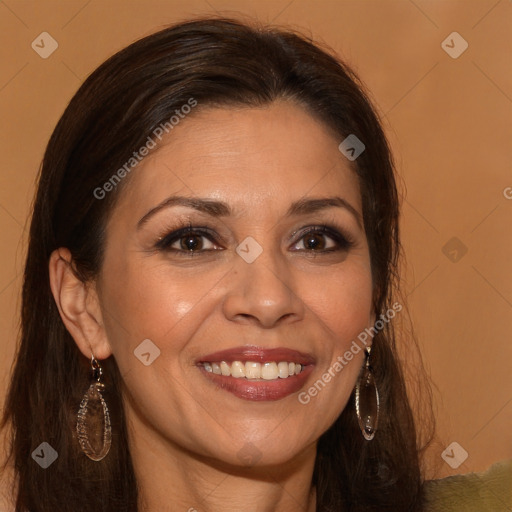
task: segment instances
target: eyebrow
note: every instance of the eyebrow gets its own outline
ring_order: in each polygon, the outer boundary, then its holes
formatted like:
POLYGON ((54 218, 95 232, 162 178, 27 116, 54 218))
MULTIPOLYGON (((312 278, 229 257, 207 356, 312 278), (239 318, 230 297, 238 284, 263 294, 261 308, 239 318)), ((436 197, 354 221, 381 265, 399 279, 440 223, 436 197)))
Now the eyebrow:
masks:
MULTIPOLYGON (((161 210, 175 206, 182 206, 190 208, 214 217, 221 217, 233 215, 230 207, 227 203, 215 200, 199 198, 193 198, 182 196, 171 196, 147 212, 137 223, 137 230, 141 228, 151 217, 161 210)), ((360 228, 362 228, 362 221, 361 214, 346 200, 337 196, 332 197, 320 198, 304 198, 292 203, 286 214, 286 217, 296 216, 315 213, 325 209, 335 207, 344 209, 350 212, 355 218, 360 228)))

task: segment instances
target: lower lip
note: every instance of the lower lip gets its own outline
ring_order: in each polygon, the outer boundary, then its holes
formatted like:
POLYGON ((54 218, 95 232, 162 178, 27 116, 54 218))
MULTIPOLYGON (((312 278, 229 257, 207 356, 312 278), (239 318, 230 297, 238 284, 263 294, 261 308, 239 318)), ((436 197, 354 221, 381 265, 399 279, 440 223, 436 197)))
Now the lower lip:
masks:
POLYGON ((273 401, 281 399, 298 391, 303 387, 305 381, 312 371, 314 365, 306 365, 300 373, 283 379, 267 380, 248 380, 242 377, 238 378, 220 375, 208 372, 201 366, 199 367, 202 372, 208 379, 219 387, 231 393, 239 398, 251 401, 273 401))

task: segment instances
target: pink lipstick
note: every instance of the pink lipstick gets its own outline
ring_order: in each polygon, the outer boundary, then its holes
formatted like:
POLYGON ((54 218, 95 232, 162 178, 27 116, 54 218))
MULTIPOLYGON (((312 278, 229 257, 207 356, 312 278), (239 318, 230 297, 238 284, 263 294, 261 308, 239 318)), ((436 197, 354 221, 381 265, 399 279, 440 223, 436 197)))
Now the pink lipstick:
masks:
POLYGON ((199 369, 210 382, 242 399, 254 401, 269 401, 281 399, 300 390, 314 368, 315 360, 311 355, 295 350, 284 348, 266 349, 255 346, 244 346, 212 353, 201 357, 196 362, 199 369))

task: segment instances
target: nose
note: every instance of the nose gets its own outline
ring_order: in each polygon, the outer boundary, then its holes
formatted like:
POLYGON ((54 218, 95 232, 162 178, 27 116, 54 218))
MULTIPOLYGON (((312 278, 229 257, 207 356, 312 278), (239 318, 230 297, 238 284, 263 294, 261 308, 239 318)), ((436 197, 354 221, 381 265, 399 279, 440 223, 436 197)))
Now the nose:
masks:
POLYGON ((248 263, 241 258, 236 260, 232 275, 229 276, 229 284, 223 304, 223 311, 227 319, 242 324, 253 324, 265 328, 272 328, 284 323, 293 323, 303 318, 304 312, 304 304, 297 292, 294 278, 290 267, 276 255, 271 255, 269 251, 264 251, 253 263, 248 263))

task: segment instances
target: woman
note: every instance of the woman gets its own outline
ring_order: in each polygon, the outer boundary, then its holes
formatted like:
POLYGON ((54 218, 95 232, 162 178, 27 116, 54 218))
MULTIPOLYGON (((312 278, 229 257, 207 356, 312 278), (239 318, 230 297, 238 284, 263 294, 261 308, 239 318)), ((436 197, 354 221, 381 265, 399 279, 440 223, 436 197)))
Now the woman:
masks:
POLYGON ((390 152, 376 115, 355 75, 343 64, 302 36, 270 28, 253 28, 232 20, 208 19, 179 24, 138 41, 107 60, 85 82, 70 103, 53 134, 44 157, 33 215, 23 291, 22 334, 4 417, 13 427, 12 455, 18 483, 14 493, 17 511, 229 511, 370 511, 421 511, 424 505, 416 430, 395 348, 394 319, 403 307, 395 297, 399 244, 397 195, 390 152))

